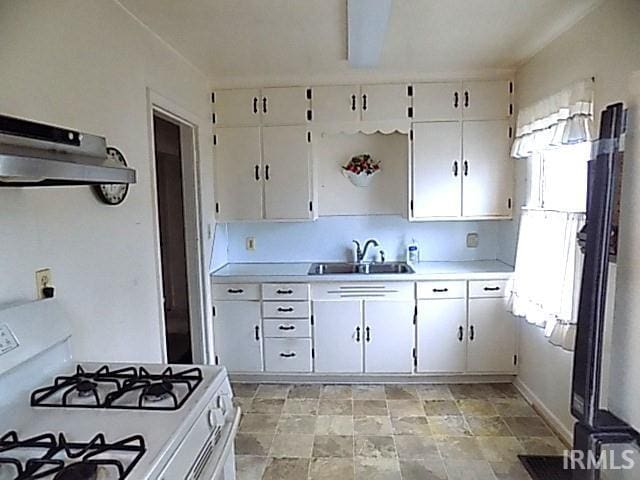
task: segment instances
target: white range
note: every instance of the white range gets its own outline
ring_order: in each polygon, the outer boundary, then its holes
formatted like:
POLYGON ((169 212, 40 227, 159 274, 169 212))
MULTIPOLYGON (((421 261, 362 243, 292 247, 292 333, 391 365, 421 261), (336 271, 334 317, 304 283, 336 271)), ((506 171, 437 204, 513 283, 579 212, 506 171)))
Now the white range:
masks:
POLYGON ((235 472, 233 444, 241 412, 233 406, 231 389, 224 367, 149 364, 145 365, 77 363, 72 362, 70 344, 71 332, 63 310, 54 298, 6 308, 0 311, 0 480, 152 480, 235 480, 235 472))

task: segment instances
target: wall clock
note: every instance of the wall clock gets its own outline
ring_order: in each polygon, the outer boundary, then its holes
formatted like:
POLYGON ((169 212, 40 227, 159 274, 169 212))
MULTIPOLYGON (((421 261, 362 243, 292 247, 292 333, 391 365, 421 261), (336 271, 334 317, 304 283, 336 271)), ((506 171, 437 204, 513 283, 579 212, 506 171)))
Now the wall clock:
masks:
MULTIPOLYGON (((128 193, 129 188, 129 184, 103 184, 95 186, 95 191, 99 199, 105 203, 113 206, 121 204, 125 199, 128 193)), ((122 153, 114 147, 107 147, 107 156, 110 161, 126 167, 127 163, 122 153)))

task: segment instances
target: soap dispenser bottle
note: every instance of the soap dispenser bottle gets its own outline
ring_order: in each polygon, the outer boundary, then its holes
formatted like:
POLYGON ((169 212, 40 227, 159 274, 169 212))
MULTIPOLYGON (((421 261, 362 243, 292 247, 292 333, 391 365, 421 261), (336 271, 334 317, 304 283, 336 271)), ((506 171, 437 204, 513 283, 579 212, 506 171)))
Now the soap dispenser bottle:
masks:
POLYGON ((419 262, 419 249, 418 245, 414 239, 412 239, 411 243, 408 244, 406 250, 406 259, 407 263, 415 265, 419 262))

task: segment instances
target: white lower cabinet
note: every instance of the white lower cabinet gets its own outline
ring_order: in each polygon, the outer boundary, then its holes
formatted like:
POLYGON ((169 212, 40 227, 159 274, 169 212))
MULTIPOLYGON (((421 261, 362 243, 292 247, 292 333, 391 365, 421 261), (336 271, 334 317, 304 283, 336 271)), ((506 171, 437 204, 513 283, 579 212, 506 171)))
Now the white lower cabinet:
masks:
POLYGON ((414 309, 414 302, 406 301, 379 301, 371 300, 364 302, 364 334, 365 342, 364 346, 365 360, 364 371, 368 373, 412 373, 413 367, 414 327, 413 323, 414 309))
POLYGON ((470 298, 468 309, 468 337, 467 370, 471 372, 492 373, 513 373, 516 368, 516 325, 513 316, 507 311, 504 298, 470 298))
POLYGON ((262 336, 261 325, 260 303, 256 301, 219 301, 214 304, 215 313, 214 320, 214 327, 215 351, 218 363, 225 366, 229 372, 263 372, 262 336))
POLYGON ((265 338, 265 369, 269 372, 304 372, 308 373, 312 371, 311 338, 265 338))
POLYGON ((466 357, 466 343, 465 339, 466 321, 466 298, 439 298, 438 299, 418 300, 417 309, 417 371, 421 373, 461 373, 465 371, 466 357))
POLYGON ((359 373, 363 371, 362 343, 364 334, 362 325, 363 303, 359 300, 339 300, 335 301, 314 301, 312 306, 314 319, 315 365, 315 371, 319 373, 359 373))

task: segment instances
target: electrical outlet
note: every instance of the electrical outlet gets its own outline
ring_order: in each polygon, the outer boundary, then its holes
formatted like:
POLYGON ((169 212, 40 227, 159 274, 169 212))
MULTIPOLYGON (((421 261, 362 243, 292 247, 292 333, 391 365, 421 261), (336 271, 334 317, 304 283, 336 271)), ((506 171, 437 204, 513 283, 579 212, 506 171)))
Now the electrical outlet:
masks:
POLYGON ((478 238, 478 234, 474 232, 475 233, 471 233, 467 234, 466 244, 468 248, 477 248, 479 239, 478 238))
POLYGON ((253 251, 256 249, 256 242, 255 237, 247 237, 246 240, 246 250, 253 251))
POLYGON ((49 268, 44 268, 36 271, 35 275, 36 279, 36 288, 37 298, 40 299, 45 298, 43 291, 44 288, 51 285, 53 281, 51 269, 49 268))

